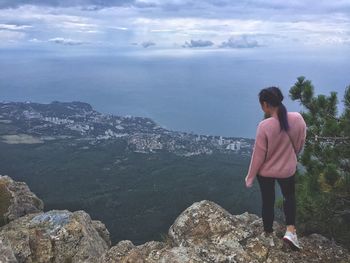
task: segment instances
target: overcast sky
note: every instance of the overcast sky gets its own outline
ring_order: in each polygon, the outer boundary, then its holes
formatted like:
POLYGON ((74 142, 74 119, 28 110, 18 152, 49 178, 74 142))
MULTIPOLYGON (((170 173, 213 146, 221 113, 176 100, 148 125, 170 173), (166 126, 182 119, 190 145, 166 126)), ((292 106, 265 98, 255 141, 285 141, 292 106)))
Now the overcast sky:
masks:
POLYGON ((220 0, 216 1, 202 0, 189 1, 183 0, 70 0, 29 0, 25 1, 9 0, 0 0, 0 48, 21 48, 26 47, 67 49, 72 48, 90 48, 98 50, 102 47, 143 52, 148 52, 158 50, 186 50, 186 52, 201 52, 198 50, 213 50, 282 49, 296 48, 301 49, 349 50, 350 44, 350 0, 327 1, 323 0, 288 0, 284 1, 274 0, 259 0, 255 1, 243 0, 232 1, 228 0, 220 0))

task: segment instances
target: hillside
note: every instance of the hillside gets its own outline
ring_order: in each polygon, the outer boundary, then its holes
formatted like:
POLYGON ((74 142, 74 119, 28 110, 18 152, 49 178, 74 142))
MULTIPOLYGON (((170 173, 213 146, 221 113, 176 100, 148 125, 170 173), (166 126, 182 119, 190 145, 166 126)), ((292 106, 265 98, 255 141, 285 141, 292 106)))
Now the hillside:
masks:
POLYGON ((26 182, 29 186, 45 203, 45 209, 50 210, 54 209, 85 210, 93 217, 103 221, 110 231, 112 241, 117 242, 124 239, 129 239, 136 244, 141 244, 149 240, 160 240, 170 225, 180 213, 194 202, 206 199, 212 200, 235 214, 245 212, 258 213, 260 209, 260 194, 256 188, 252 191, 246 191, 244 187, 244 177, 249 164, 253 140, 240 138, 201 135, 171 131, 161 128, 152 120, 139 117, 106 115, 95 112, 89 104, 78 102, 55 102, 48 104, 9 102, 0 104, 0 174, 7 174, 16 180, 26 182), (109 130, 116 134, 124 136, 111 136, 109 130), (77 127, 86 127, 82 130, 77 130, 77 127))

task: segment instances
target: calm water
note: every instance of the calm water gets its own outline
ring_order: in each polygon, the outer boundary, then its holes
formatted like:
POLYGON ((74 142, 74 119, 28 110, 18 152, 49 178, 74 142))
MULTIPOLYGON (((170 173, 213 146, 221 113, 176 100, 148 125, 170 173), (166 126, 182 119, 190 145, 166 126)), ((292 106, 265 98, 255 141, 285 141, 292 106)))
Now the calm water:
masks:
MULTIPOLYGON (((249 53, 237 55, 220 53, 191 56, 144 56, 119 54, 93 55, 59 55, 50 53, 30 52, 8 52, 0 51, 0 100, 23 101, 27 100, 46 103, 56 100, 65 101, 79 100, 90 103, 98 111, 120 115, 130 115, 150 117, 163 126, 169 129, 206 134, 229 136, 238 136, 254 138, 256 125, 263 116, 256 96, 261 88, 272 85, 278 85, 286 95, 298 76, 303 75, 312 80, 318 93, 327 93, 332 90, 337 91, 342 97, 346 86, 350 84, 349 72, 350 64, 346 58, 331 58, 314 56, 276 57, 266 55, 262 56, 249 53)), ((286 104, 289 111, 300 110, 299 104, 286 98, 286 104)))

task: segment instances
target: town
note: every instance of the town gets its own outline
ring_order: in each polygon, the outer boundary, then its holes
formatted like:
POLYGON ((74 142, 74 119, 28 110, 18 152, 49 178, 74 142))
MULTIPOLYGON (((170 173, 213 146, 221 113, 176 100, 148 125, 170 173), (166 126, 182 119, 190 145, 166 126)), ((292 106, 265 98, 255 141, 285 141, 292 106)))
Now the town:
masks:
MULTIPOLYGON (((192 132, 184 132, 168 130, 157 124, 154 120, 144 117, 107 115, 95 111, 89 104, 81 102, 61 102, 55 101, 49 104, 43 104, 28 102, 0 102, 0 128, 2 140, 11 144, 10 136, 27 136, 32 136, 32 140, 26 140, 31 143, 39 141, 67 138, 72 139, 84 139, 88 144, 93 145, 104 143, 110 140, 126 140, 131 151, 142 153, 153 153, 159 151, 166 151, 174 153, 178 155, 187 156, 202 154, 211 154, 214 152, 231 153, 238 154, 245 156, 250 156, 253 146, 254 140, 245 138, 225 137, 218 135, 209 135, 195 134, 192 132)), ((24 143, 27 141, 22 139, 19 143, 24 143)))

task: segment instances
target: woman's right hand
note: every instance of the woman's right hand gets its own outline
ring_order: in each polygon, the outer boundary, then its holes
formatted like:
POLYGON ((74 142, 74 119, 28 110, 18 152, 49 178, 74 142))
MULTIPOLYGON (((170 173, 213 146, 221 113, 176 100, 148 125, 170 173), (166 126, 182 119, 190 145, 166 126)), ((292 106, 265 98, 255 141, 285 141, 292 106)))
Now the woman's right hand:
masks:
POLYGON ((247 188, 248 188, 252 187, 253 183, 253 179, 252 181, 248 176, 248 174, 245 178, 245 183, 247 188))

